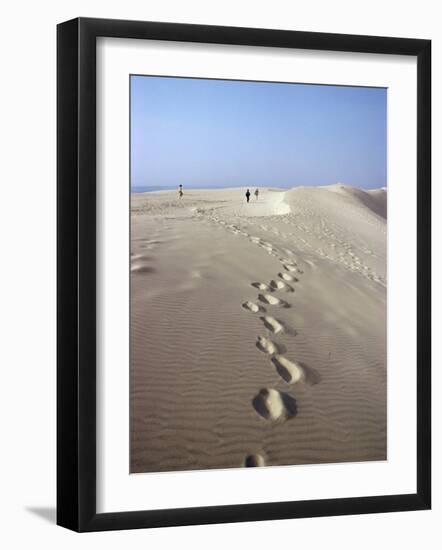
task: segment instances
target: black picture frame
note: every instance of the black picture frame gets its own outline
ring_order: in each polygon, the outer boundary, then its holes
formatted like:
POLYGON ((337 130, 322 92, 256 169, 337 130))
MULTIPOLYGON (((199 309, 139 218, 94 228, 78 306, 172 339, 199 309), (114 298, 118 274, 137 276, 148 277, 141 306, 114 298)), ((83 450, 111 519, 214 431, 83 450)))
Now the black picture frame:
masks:
POLYGON ((79 18, 57 25, 57 57, 57 227, 57 326, 57 524, 79 532, 294 518, 404 511, 429 509, 431 505, 431 300, 431 41, 417 39, 363 36, 166 23, 79 18), (366 497, 235 505, 109 513, 96 513, 96 223, 96 37, 108 37, 189 42, 403 55, 417 57, 417 396, 417 493, 366 497))

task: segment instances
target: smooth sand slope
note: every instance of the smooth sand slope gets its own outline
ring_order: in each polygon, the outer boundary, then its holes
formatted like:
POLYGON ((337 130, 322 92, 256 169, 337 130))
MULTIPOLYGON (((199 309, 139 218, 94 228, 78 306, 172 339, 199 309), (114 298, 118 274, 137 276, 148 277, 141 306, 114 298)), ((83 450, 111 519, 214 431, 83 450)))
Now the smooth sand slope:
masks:
POLYGON ((386 459, 386 191, 382 189, 367 192, 339 185, 319 188, 297 188, 292 190, 262 189, 259 200, 245 204, 244 189, 204 190, 186 191, 183 200, 170 191, 132 195, 131 314, 131 472, 142 472, 386 459))

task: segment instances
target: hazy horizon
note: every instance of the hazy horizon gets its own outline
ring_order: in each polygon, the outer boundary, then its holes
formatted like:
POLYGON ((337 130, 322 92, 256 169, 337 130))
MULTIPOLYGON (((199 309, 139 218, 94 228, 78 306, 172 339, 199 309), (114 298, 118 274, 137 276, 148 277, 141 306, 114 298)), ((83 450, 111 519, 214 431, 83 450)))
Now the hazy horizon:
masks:
MULTIPOLYGON (((335 185, 342 185, 364 190, 383 189, 387 189, 387 186, 371 187, 363 187, 351 186, 343 182, 336 182, 333 184, 327 184, 319 186, 315 185, 299 185, 290 187, 286 186, 276 186, 272 185, 258 186, 248 185, 243 183, 235 185, 236 184, 226 185, 221 184, 219 185, 213 185, 209 187, 206 185, 189 185, 183 186, 183 190, 210 190, 245 188, 256 189, 254 188, 283 189, 288 190, 299 187, 325 187, 335 185)), ((150 186, 135 186, 131 187, 131 193, 140 193, 162 191, 178 190, 178 185, 150 186)))
POLYGON ((383 88, 373 88, 217 80, 165 77, 131 76, 131 190, 135 192, 142 187, 148 190, 174 189, 180 184, 189 189, 240 187, 275 187, 320 186, 340 183, 363 189, 386 187, 387 90, 383 88))

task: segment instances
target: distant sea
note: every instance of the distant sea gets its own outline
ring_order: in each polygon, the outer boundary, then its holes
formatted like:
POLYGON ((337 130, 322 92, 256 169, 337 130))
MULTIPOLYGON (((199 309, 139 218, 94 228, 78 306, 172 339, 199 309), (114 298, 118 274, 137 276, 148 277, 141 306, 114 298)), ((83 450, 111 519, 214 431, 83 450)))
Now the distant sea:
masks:
POLYGON ((134 193, 141 193, 157 191, 166 190, 176 189, 176 187, 150 186, 133 186, 135 187, 131 187, 131 192, 134 193))
MULTIPOLYGON (((172 186, 131 186, 131 193, 143 193, 156 191, 177 190, 179 185, 174 185, 172 186)), ((225 185, 221 184, 201 185, 187 185, 183 184, 183 189, 218 189, 227 188, 244 187, 248 186, 245 184, 231 184, 225 185)), ((254 187, 253 185, 249 185, 249 187, 254 187)))
MULTIPOLYGON (((253 184, 228 184, 227 185, 221 184, 199 185, 183 185, 184 190, 189 189, 214 189, 246 187, 253 188, 257 186, 253 184)), ((172 185, 170 186, 131 186, 131 193, 142 193, 158 191, 177 190, 179 185, 172 185)), ((269 184, 267 185, 260 185, 257 187, 264 187, 284 189, 290 189, 297 186, 295 185, 273 185, 269 184)), ((356 186, 356 188, 365 189, 373 189, 377 187, 360 187, 356 186)), ((306 184, 307 187, 314 187, 316 186, 306 184)), ((387 189, 386 187, 382 187, 382 189, 387 189)), ((324 186, 328 184, 320 184, 324 186)))

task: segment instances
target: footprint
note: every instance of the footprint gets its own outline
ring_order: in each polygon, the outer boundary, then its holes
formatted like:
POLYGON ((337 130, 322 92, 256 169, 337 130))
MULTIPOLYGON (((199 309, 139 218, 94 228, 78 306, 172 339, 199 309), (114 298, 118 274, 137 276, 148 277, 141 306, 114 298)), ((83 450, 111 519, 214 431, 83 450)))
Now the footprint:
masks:
POLYGON ((263 322, 265 327, 269 330, 275 334, 283 333, 284 331, 284 326, 278 321, 274 318, 270 316, 264 316, 260 318, 263 322))
POLYGON ((272 280, 270 283, 270 285, 273 289, 278 290, 282 290, 288 292, 294 292, 294 288, 286 283, 282 281, 278 281, 272 280))
POLYGON ((244 466, 247 467, 261 467, 265 466, 265 461, 262 455, 258 454, 254 454, 250 455, 247 455, 244 462, 244 466))
POLYGON ((260 317, 260 319, 264 325, 266 329, 275 334, 285 333, 291 336, 297 336, 297 331, 288 326, 283 322, 278 320, 271 316, 268 315, 260 317))
POLYGON ((283 421, 296 416, 297 410, 296 400, 288 394, 272 388, 264 388, 252 399, 252 404, 256 412, 261 416, 266 419, 274 422, 283 421))
POLYGON ((273 355, 278 353, 278 348, 276 344, 269 339, 264 337, 259 336, 257 337, 256 346, 257 348, 265 353, 270 354, 268 355, 273 355))
POLYGON ((259 293, 258 298, 261 302, 271 305, 288 308, 291 307, 290 304, 276 297, 269 294, 260 294, 259 293))
POLYGON ((264 290, 270 292, 272 291, 271 287, 268 285, 264 283, 256 282, 254 282, 250 285, 260 290, 264 290))
POLYGON ((296 263, 295 258, 288 258, 280 257, 278 258, 280 262, 292 265, 297 265, 297 261, 296 263))
POLYGON ((297 282, 300 280, 294 276, 287 273, 278 273, 278 276, 284 280, 284 281, 297 282))
POLYGON ((275 355, 271 359, 279 375, 288 383, 294 384, 300 382, 304 382, 310 385, 313 385, 319 382, 319 375, 313 370, 298 362, 294 362, 281 355, 275 355))
POLYGON ((283 268, 287 271, 292 272, 298 272, 298 268, 296 266, 289 264, 283 264, 283 268))
POLYGON ((265 312, 265 308, 250 301, 247 301, 241 305, 245 309, 254 313, 261 312, 265 312))

